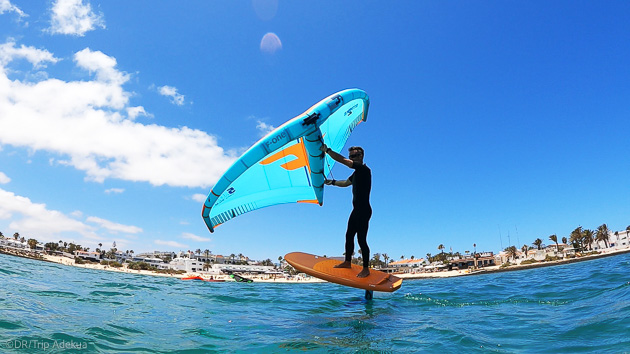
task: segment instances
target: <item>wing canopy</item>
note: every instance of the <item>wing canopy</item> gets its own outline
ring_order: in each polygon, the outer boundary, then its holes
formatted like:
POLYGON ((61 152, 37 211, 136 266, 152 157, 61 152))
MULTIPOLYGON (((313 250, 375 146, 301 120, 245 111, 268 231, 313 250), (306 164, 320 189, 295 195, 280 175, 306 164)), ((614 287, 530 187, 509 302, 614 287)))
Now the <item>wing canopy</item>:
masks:
POLYGON ((268 206, 286 203, 308 203, 323 204, 323 189, 325 177, 328 176, 334 164, 334 160, 319 150, 323 142, 336 152, 341 151, 354 128, 366 119, 370 100, 364 90, 350 89, 329 96, 302 114, 292 119, 268 134, 249 149, 226 171, 210 192, 204 204, 202 216, 209 230, 213 232, 214 228, 239 215, 268 206))

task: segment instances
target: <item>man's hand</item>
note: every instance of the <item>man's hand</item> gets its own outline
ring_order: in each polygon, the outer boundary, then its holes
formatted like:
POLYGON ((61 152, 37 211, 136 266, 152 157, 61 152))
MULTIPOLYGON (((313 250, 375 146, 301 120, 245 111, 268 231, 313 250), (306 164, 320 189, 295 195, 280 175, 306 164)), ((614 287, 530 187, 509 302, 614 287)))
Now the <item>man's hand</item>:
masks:
POLYGON ((324 183, 327 185, 334 185, 335 180, 334 179, 332 180, 325 179, 324 183))
POLYGON ((322 144, 321 148, 320 146, 320 151, 325 152, 327 152, 328 148, 326 144, 322 144))

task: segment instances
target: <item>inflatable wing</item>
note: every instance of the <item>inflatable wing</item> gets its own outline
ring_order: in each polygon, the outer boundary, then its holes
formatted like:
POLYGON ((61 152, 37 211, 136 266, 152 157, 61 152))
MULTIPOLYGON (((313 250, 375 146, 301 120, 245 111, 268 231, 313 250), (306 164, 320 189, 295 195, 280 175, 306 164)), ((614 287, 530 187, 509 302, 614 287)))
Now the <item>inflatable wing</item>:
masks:
POLYGON ((249 149, 228 169, 211 190, 203 207, 202 216, 209 230, 213 232, 215 227, 239 215, 268 206, 294 202, 323 204, 323 189, 325 177, 329 175, 335 161, 319 150, 323 143, 337 152, 341 151, 354 128, 368 117, 369 98, 364 91, 357 89, 348 89, 332 95, 321 101, 302 114, 292 119, 268 134, 249 149))

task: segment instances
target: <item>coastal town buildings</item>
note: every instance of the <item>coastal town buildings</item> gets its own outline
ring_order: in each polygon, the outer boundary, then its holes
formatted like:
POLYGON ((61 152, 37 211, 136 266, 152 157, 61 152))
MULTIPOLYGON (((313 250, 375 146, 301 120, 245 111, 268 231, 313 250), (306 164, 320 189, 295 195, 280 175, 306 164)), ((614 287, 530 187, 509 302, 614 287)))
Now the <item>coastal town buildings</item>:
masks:
POLYGON ((101 253, 97 252, 79 251, 75 251, 74 254, 76 256, 87 260, 96 261, 100 261, 101 259, 101 253))
POLYGON ((388 263, 388 267, 381 270, 391 273, 400 273, 398 272, 406 273, 413 272, 423 267, 428 264, 423 257, 418 259, 402 259, 398 261, 390 262, 388 263))
POLYGON ((460 269, 477 268, 481 268, 496 265, 496 260, 493 252, 479 252, 481 253, 468 254, 464 256, 458 257, 454 257, 449 260, 449 269, 453 269, 455 270, 460 269))
MULTIPOLYGON (((209 251, 195 251, 167 252, 155 251, 134 255, 133 251, 123 252, 114 248, 107 252, 92 252, 82 249, 69 253, 74 247, 72 242, 69 248, 63 247, 51 249, 45 249, 49 246, 30 239, 6 237, 0 234, 0 252, 40 259, 42 254, 58 256, 71 262, 79 258, 93 262, 116 261, 122 264, 133 262, 142 262, 160 270, 175 270, 189 273, 202 272, 213 274, 247 273, 252 274, 273 274, 277 272, 269 259, 262 263, 251 260, 245 256, 232 254, 228 256, 216 255, 209 251)), ((533 247, 525 245, 521 248, 514 248, 509 252, 504 250, 496 254, 489 252, 467 253, 463 255, 442 253, 440 260, 430 263, 426 258, 410 259, 403 259, 391 262, 381 270, 392 273, 411 274, 452 270, 471 270, 506 264, 528 264, 534 261, 538 262, 570 259, 583 256, 591 252, 603 254, 620 251, 630 250, 630 230, 609 232, 606 240, 599 238, 588 244, 579 244, 551 243, 547 245, 538 243, 533 247)), ((281 260, 279 269, 284 269, 283 263, 281 260)))

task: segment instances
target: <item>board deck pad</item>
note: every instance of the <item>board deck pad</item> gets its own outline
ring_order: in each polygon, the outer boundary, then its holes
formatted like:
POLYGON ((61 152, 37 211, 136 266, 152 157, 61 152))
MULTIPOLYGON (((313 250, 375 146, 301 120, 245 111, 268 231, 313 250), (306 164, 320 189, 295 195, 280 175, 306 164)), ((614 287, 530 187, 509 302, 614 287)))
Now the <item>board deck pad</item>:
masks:
POLYGON ((398 290, 402 284, 402 279, 390 274, 380 271, 374 269, 370 269, 370 275, 364 278, 357 278, 357 274, 362 270, 362 266, 352 264, 352 268, 334 268, 335 265, 342 263, 342 261, 332 259, 301 252, 293 252, 285 255, 285 260, 295 268, 300 271, 312 276, 334 283, 371 291, 392 292, 398 290))

